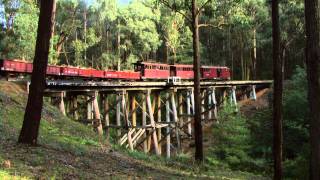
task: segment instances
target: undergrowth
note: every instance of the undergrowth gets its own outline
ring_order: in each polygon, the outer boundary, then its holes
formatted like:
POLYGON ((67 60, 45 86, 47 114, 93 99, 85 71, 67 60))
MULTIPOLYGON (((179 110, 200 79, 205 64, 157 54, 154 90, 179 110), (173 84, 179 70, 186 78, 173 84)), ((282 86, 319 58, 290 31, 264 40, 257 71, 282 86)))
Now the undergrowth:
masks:
POLYGON ((70 120, 59 113, 56 108, 45 102, 42 114, 42 118, 39 133, 38 141, 39 147, 31 147, 17 144, 18 135, 22 126, 25 106, 27 98, 26 94, 22 90, 19 92, 4 91, 0 85, 0 147, 0 163, 8 160, 12 166, 4 168, 2 164, 0 164, 0 179, 27 179, 33 177, 38 177, 62 178, 64 173, 67 173, 74 170, 70 168, 61 167, 58 162, 54 162, 49 155, 53 151, 62 153, 59 155, 68 154, 82 155, 88 153, 93 149, 99 147, 99 142, 98 138, 91 129, 79 123, 70 120), (41 169, 36 171, 35 167, 41 169), (43 173, 36 174, 39 171, 43 173))

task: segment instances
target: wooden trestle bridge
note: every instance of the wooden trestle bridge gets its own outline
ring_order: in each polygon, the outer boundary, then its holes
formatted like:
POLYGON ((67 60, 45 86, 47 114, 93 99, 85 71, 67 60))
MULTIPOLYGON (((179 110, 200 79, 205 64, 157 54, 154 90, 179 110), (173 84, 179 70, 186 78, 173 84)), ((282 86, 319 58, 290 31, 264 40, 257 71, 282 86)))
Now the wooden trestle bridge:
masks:
MULTIPOLYGON (((174 152, 179 152, 184 139, 193 137, 193 115, 194 111, 193 82, 179 82, 175 83, 159 82, 127 82, 121 81, 99 82, 66 80, 62 81, 52 81, 48 80, 45 95, 51 99, 51 103, 56 105, 63 114, 71 117, 79 121, 84 121, 92 125, 99 134, 105 133, 108 137, 110 133, 115 134, 117 143, 132 150, 137 149, 146 152, 154 152, 158 155, 165 153, 168 158, 174 152)), ((250 97, 256 100, 256 90, 259 90, 270 87, 272 81, 205 81, 201 83, 202 94, 202 119, 203 123, 215 120, 218 116, 218 109, 228 99, 237 111, 237 100, 250 97)))

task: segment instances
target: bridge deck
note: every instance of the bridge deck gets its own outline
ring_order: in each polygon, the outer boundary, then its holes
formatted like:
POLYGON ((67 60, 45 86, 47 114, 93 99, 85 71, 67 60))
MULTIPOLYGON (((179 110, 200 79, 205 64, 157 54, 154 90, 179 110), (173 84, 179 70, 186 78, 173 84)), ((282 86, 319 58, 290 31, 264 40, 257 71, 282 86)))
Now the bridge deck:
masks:
MULTIPOLYGON (((83 90, 81 91, 96 90, 107 90, 128 89, 135 90, 144 89, 156 89, 189 88, 193 87, 194 83, 191 81, 183 81, 179 83, 171 84, 164 81, 163 82, 141 81, 101 81, 94 81, 60 80, 47 80, 47 91, 54 90, 66 90, 70 91, 74 90, 76 91, 83 90)), ((255 81, 203 81, 200 83, 202 87, 225 87, 237 86, 260 85, 271 85, 273 81, 271 80, 259 80, 255 81)))

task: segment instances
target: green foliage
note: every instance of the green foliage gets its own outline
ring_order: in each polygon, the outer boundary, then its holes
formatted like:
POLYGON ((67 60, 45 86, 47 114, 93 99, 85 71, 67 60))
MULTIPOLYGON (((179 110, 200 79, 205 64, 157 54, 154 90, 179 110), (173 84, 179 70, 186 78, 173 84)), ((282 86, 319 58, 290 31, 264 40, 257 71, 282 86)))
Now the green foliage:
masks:
MULTIPOLYGON (((297 67, 294 74, 291 79, 286 85, 284 95, 284 116, 283 121, 284 141, 284 174, 286 178, 305 179, 308 175, 308 160, 310 152, 309 151, 309 131, 308 131, 310 115, 307 108, 307 89, 306 70, 300 67, 297 67)), ((266 163, 265 165, 266 169, 271 169, 272 163, 271 161, 272 157, 272 114, 271 110, 266 110, 256 114, 254 118, 250 122, 250 127, 252 134, 252 141, 253 147, 251 153, 252 156, 258 158, 263 158, 266 163)))
POLYGON ((15 50, 16 55, 19 55, 19 59, 20 58, 28 60, 34 59, 33 58, 35 50, 36 38, 36 32, 38 24, 38 9, 36 5, 27 1, 26 2, 22 2, 21 6, 15 19, 15 23, 14 27, 15 31, 15 35, 19 38, 16 39, 17 47, 15 50))
MULTIPOLYGON (((93 150, 97 149, 101 145, 97 136, 91 129, 77 122, 71 120, 59 113, 56 107, 51 106, 48 102, 45 102, 43 110, 38 140, 39 144, 36 148, 17 144, 17 140, 23 121, 25 105, 27 101, 25 92, 21 91, 20 87, 1 81, 0 84, 0 145, 0 165, 5 160, 11 161, 11 168, 0 169, 0 179, 35 179, 39 177, 50 179, 60 179, 68 173, 75 173, 84 178, 83 173, 78 166, 74 167, 66 164, 65 157, 74 157, 73 161, 78 161, 82 157, 89 157, 93 150), (13 88, 9 91, 3 91, 9 87, 13 88)), ((80 162, 78 165, 82 166, 80 162)))
POLYGON ((20 176, 12 175, 9 173, 3 170, 0 170, 0 179, 9 180, 9 179, 22 180, 26 180, 31 178, 29 178, 20 176))
POLYGON ((287 160, 285 164, 286 169, 285 172, 288 177, 297 177, 301 178, 308 177, 308 161, 310 152, 309 141, 309 128, 310 114, 308 111, 308 106, 307 89, 307 85, 306 70, 297 66, 295 73, 286 89, 284 99, 284 123, 283 127, 284 129, 284 153, 287 160))
POLYGON ((119 30, 121 33, 121 39, 123 39, 123 43, 121 43, 121 47, 122 51, 127 51, 131 49, 133 53, 143 59, 145 54, 155 51, 161 43, 159 36, 157 32, 156 24, 160 19, 160 14, 159 10, 150 8, 146 6, 140 1, 132 1, 129 6, 119 9, 118 22, 121 22, 118 26, 119 30))
POLYGON ((191 63, 192 47, 192 33, 187 25, 184 18, 181 14, 173 12, 168 11, 167 9, 161 8, 161 17, 160 22, 162 33, 162 35, 164 39, 164 46, 168 46, 169 52, 167 52, 172 54, 171 61, 173 63, 191 63))
POLYGON ((86 47, 86 45, 83 41, 79 40, 76 40, 72 42, 72 46, 74 50, 74 59, 75 57, 74 61, 74 65, 77 66, 85 66, 84 61, 82 61, 83 57, 82 58, 82 54, 86 47))
MULTIPOLYGON (((53 64, 62 64, 91 67, 99 69, 116 69, 119 62, 122 69, 132 69, 131 63, 140 60, 148 60, 172 63, 192 63, 192 40, 190 3, 182 0, 168 1, 166 5, 160 0, 135 0, 124 6, 119 6, 117 0, 98 0, 89 5, 83 0, 79 1, 73 0, 58 0, 57 5, 55 31, 51 43, 49 62, 53 64)), ((271 26, 269 6, 268 2, 261 0, 239 0, 235 1, 221 0, 213 0, 204 5, 199 17, 200 29, 200 45, 201 63, 207 65, 228 65, 232 70, 233 79, 251 79, 255 70, 258 79, 269 79, 273 73, 270 69, 272 56, 271 26), (252 67, 255 61, 257 62, 256 70, 252 67), (257 52, 255 60, 253 52, 257 52)), ((0 0, 3 10, 0 15, 2 21, 0 33, 0 56, 7 58, 18 58, 32 60, 34 52, 38 17, 38 5, 36 0, 0 0)), ((280 2, 280 21, 282 37, 281 46, 281 53, 286 62, 286 78, 290 77, 293 73, 296 65, 304 65, 304 8, 302 0, 286 0, 280 2)), ((198 0, 198 6, 202 7, 206 0, 198 0)))
MULTIPOLYGON (((92 131, 85 126, 79 123, 71 121, 62 115, 60 114, 56 115, 57 109, 46 102, 42 113, 43 115, 43 119, 41 122, 39 137, 39 144, 46 144, 57 149, 68 151, 72 151, 80 154, 87 151, 91 146, 97 147, 99 144, 97 138, 92 131), (51 119, 55 116, 56 119, 51 119)), ((4 94, 0 91, 0 132, 6 134, 6 137, 15 140, 18 136, 19 130, 22 125, 24 110, 24 103, 26 103, 26 97, 24 93, 16 94, 4 94)))
MULTIPOLYGON (((214 145, 210 150, 210 154, 207 159, 212 166, 219 166, 263 174, 272 174, 272 112, 269 108, 255 113, 254 117, 250 118, 245 118, 240 115, 235 113, 228 105, 220 113, 219 123, 216 124, 213 129, 214 145)), ((309 137, 308 124, 310 117, 307 108, 302 108, 308 106, 307 101, 307 91, 306 70, 300 67, 297 67, 294 74, 291 79, 286 85, 284 95, 284 117, 283 121, 284 137, 284 174, 286 178, 292 178, 303 179, 308 176, 309 142, 309 137)), ((271 94, 270 99, 271 102, 271 94)))
POLYGON ((35 51, 36 35, 38 23, 38 15, 39 11, 35 1, 21 0, 20 2, 14 1, 6 1, 2 2, 5 7, 4 13, 8 24, 5 24, 10 27, 4 27, 7 29, 3 29, 0 33, 0 55, 10 58, 18 58, 28 60, 33 60, 34 52, 35 51))
POLYGON ((251 148, 250 140, 250 132, 246 119, 240 115, 234 113, 234 107, 227 105, 219 114, 219 121, 214 125, 213 132, 213 137, 215 138, 213 147, 211 147, 210 154, 208 160, 212 165, 224 165, 233 169, 249 170, 252 160, 248 153, 251 148))

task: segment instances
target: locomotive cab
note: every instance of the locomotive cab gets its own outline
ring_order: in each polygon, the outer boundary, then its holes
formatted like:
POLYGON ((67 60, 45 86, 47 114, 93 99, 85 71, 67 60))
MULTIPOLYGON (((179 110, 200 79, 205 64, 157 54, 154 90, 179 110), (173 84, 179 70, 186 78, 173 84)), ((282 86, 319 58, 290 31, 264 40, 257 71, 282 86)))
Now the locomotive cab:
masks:
POLYGON ((171 64, 170 69, 170 76, 173 77, 177 76, 177 72, 176 74, 177 70, 177 67, 176 66, 172 66, 171 64))
POLYGON ((163 79, 167 79, 170 75, 170 69, 169 65, 165 64, 148 62, 136 61, 138 62, 134 63, 134 68, 135 72, 140 72, 141 76, 141 79, 157 79, 155 80, 163 79))
POLYGON ((137 61, 136 63, 133 63, 134 67, 134 72, 140 72, 142 77, 143 75, 144 77, 144 72, 145 66, 141 61, 137 61))

